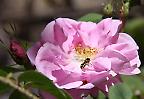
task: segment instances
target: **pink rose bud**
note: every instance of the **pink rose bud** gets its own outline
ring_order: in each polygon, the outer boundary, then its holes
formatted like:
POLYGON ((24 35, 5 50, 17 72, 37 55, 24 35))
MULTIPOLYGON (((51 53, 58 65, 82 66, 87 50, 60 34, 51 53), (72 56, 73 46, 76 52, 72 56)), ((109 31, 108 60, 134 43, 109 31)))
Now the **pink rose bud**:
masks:
POLYGON ((25 58, 26 57, 26 53, 24 49, 19 42, 15 40, 11 40, 10 43, 10 50, 12 53, 14 55, 19 58, 25 58))
POLYGON ((10 51, 9 52, 10 54, 13 59, 17 64, 22 65, 26 68, 24 69, 35 69, 34 65, 33 67, 29 59, 28 58, 25 50, 18 41, 14 40, 11 40, 10 43, 10 51))
MULTIPOLYGON (((75 99, 81 99, 81 95, 93 94, 99 90, 100 90, 106 94, 108 93, 110 86, 117 84, 121 81, 120 75, 134 75, 140 73, 139 67, 140 63, 138 52, 139 47, 131 36, 125 33, 119 33, 119 28, 122 23, 121 21, 110 18, 105 19, 98 23, 76 21, 71 19, 65 18, 59 18, 47 25, 43 32, 42 32, 40 41, 38 42, 32 47, 28 50, 27 54, 32 63, 35 65, 37 70, 50 79, 51 79, 58 88, 64 89, 70 93, 75 99)), ((44 98, 47 99, 48 95, 44 98)))

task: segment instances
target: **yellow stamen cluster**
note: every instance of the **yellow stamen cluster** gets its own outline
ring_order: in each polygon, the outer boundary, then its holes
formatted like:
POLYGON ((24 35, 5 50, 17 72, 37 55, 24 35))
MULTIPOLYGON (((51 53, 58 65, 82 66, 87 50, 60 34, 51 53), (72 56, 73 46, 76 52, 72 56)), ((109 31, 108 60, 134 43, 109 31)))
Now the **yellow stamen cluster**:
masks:
POLYGON ((96 48, 92 48, 87 46, 83 46, 80 44, 78 44, 75 48, 76 53, 78 56, 79 57, 84 59, 93 57, 94 56, 98 53, 98 50, 96 48))

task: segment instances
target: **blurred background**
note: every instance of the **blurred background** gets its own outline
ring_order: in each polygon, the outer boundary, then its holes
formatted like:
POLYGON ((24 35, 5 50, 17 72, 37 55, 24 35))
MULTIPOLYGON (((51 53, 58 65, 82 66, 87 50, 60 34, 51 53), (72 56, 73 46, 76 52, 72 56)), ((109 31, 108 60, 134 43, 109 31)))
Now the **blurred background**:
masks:
MULTIPOLYGON (((7 29, 11 34, 12 35, 21 40, 24 40, 32 42, 37 41, 40 36, 41 31, 43 30, 47 23, 59 17, 66 17, 70 18, 77 19, 86 14, 91 13, 98 13, 103 14, 104 7, 110 2, 113 0, 1 0, 0 3, 0 39, 5 42, 7 43, 9 38, 5 31, 2 29, 7 29), (14 33, 13 30, 10 29, 9 24, 15 24, 16 30, 14 33)), ((129 14, 128 19, 134 19, 139 18, 144 16, 144 0, 131 0, 132 2, 129 14)), ((6 64, 8 63, 7 58, 7 57, 4 53, 0 53, 0 61, 0 65, 6 64)), ((118 2, 122 0, 114 0, 118 2)), ((143 32, 144 30, 142 31, 139 32, 143 32)), ((139 41, 136 42, 140 43, 139 41)))
MULTIPOLYGON (((111 0, 0 0, 0 38, 5 44, 9 45, 9 40, 10 36, 13 36, 22 41, 33 42, 37 41, 39 39, 41 31, 43 30, 47 23, 59 17, 66 17, 76 19, 80 18, 80 17, 89 13, 96 13, 105 14, 104 12, 104 8, 111 0), (16 29, 14 32, 11 28, 9 24, 15 24, 16 29), (6 33, 5 29, 9 31, 10 31, 10 33, 6 33)), ((131 0, 132 2, 130 5, 129 15, 127 17, 127 22, 124 31, 130 34, 135 39, 138 44, 140 48, 139 52, 142 65, 144 64, 144 0, 131 0)), ((0 48, 0 66, 4 66, 12 64, 14 64, 7 52, 4 49, 0 48)), ((110 15, 117 18, 119 18, 118 17, 114 15, 110 15)), ((115 0, 118 2, 121 0, 115 0)), ((5 98, 0 98, 0 99, 4 99, 5 98)), ((115 9, 118 7, 114 8, 115 9)))

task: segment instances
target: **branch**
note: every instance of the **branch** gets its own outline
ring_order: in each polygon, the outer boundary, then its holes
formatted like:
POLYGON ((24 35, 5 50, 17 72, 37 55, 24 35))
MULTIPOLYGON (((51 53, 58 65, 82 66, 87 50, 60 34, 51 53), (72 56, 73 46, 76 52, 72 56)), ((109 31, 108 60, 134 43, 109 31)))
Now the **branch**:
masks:
POLYGON ((34 96, 31 92, 28 92, 30 91, 25 89, 25 88, 19 86, 13 82, 8 78, 0 76, 0 82, 7 84, 13 88, 24 94, 30 98, 33 99, 39 99, 39 96, 38 98, 35 94, 34 96))

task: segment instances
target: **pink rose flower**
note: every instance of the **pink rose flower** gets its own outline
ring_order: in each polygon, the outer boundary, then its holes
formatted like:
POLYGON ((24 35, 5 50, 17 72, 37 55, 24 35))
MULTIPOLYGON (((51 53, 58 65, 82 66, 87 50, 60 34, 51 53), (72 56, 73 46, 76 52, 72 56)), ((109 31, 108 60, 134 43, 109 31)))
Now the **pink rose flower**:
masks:
POLYGON ((119 28, 121 24, 121 20, 116 20, 109 18, 105 19, 98 23, 88 22, 81 22, 66 18, 59 18, 47 25, 41 35, 41 40, 35 44, 32 48, 29 49, 27 53, 30 60, 35 65, 37 70, 47 77, 52 80, 57 87, 67 90, 75 99, 81 98, 82 94, 85 95, 89 93, 96 94, 97 90, 101 90, 105 93, 107 93, 110 86, 120 82, 120 74, 127 75, 132 75, 140 73, 140 70, 137 68, 140 66, 140 62, 138 54, 138 47, 134 40, 128 34, 124 33, 119 33, 119 28), (77 93, 76 95, 72 93, 77 93))

